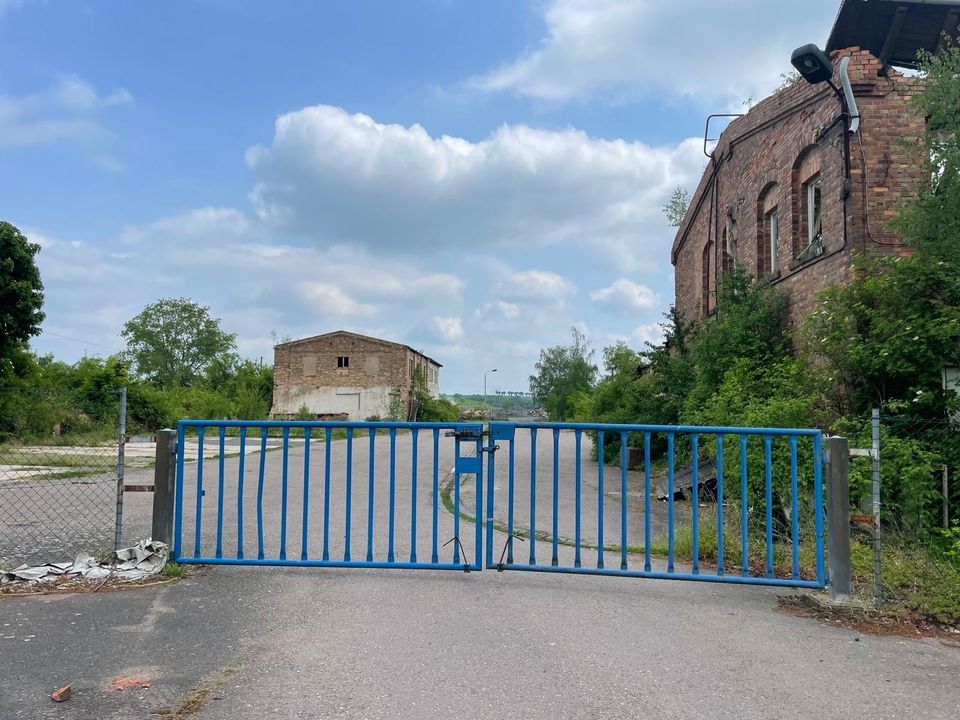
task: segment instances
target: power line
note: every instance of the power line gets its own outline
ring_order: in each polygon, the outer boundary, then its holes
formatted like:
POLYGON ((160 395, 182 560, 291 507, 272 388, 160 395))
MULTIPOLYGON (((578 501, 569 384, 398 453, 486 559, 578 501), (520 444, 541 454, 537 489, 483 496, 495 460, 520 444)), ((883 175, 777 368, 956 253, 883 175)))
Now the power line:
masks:
POLYGON ((105 345, 87 340, 75 338, 59 334, 51 331, 43 330, 41 334, 44 335, 48 335, 84 344, 111 350, 117 352, 122 352, 121 350, 115 347, 105 345))

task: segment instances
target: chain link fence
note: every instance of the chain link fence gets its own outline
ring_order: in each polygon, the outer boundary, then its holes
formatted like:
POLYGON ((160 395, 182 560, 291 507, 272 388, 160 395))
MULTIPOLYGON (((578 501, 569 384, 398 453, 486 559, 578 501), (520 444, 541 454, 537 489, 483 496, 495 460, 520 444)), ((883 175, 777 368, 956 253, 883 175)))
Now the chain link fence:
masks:
POLYGON ((957 480, 957 474, 960 469, 960 419, 922 419, 881 415, 880 465, 884 496, 883 504, 889 508, 887 521, 911 533, 922 534, 941 528, 948 528, 952 520, 960 520, 960 484, 957 480))
POLYGON ((87 389, 78 401, 77 393, 31 387, 0 388, 0 566, 15 567, 22 563, 34 564, 71 560, 77 553, 104 554, 114 549, 119 539, 122 513, 123 445, 125 414, 125 389, 87 389))

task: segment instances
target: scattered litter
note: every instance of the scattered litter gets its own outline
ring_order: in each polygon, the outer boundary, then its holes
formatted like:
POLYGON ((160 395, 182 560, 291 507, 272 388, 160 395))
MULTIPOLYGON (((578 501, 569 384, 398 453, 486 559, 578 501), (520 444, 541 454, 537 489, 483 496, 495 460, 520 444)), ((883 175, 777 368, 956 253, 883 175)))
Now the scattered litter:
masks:
POLYGON ((0 573, 0 584, 20 582, 39 583, 56 581, 61 578, 106 579, 111 577, 127 581, 136 581, 156 574, 162 570, 169 558, 169 548, 165 543, 146 539, 131 547, 118 550, 105 560, 98 561, 87 553, 79 553, 73 562, 60 562, 34 566, 22 565, 10 571, 0 573))
POLYGON ((127 689, 144 689, 152 687, 152 683, 138 678, 115 678, 110 682, 117 691, 121 691, 127 689))
POLYGON ((52 693, 51 697, 54 702, 64 702, 69 700, 72 694, 72 686, 68 684, 56 690, 52 693))

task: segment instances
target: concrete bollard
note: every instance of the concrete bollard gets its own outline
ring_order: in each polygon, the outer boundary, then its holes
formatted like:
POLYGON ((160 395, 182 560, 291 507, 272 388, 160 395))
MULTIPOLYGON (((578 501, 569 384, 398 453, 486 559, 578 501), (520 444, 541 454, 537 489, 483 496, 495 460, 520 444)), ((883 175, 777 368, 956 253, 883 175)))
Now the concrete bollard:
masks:
POLYGON ((163 542, 172 548, 173 544, 173 533, 176 467, 176 446, 177 434, 176 430, 164 429, 157 433, 155 460, 155 469, 152 528, 152 539, 163 542))
POLYGON ((829 589, 831 601, 841 603, 849 601, 852 593, 850 533, 849 472, 849 450, 848 439, 841 437, 828 437, 827 444, 827 536, 829 571, 829 589))

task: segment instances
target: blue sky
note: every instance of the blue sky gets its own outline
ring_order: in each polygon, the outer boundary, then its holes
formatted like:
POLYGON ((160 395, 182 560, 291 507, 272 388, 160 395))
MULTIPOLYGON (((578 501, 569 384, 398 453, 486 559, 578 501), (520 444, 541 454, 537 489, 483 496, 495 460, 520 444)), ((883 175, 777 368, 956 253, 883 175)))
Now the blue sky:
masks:
POLYGON ((674 186, 694 187, 703 168, 702 135, 706 113, 742 110, 744 98, 765 96, 788 68, 790 50, 807 42, 823 43, 836 13, 837 0, 564 0, 248 2, 237 0, 168 0, 162 3, 67 0, 0 0, 0 215, 43 246, 38 259, 45 285, 47 321, 33 348, 69 360, 122 348, 121 325, 148 303, 163 297, 189 297, 209 307, 237 337, 241 355, 270 361, 274 336, 302 337, 343 328, 405 342, 441 360, 444 392, 479 392, 484 369, 498 367, 489 389, 523 390, 541 347, 566 342, 573 324, 586 331, 597 351, 621 338, 635 347, 658 338, 658 323, 674 297, 669 248, 673 234, 659 210, 674 186))

